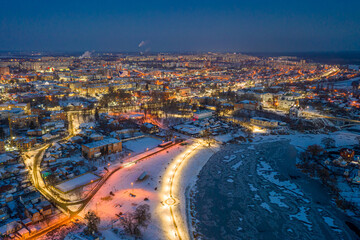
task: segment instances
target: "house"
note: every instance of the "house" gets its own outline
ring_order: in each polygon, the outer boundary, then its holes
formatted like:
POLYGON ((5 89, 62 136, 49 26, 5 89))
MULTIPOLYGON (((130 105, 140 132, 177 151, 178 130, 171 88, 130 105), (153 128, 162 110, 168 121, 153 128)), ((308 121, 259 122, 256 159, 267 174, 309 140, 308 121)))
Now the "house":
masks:
POLYGON ((38 115, 25 115, 23 116, 16 116, 10 117, 10 122, 13 128, 27 128, 31 127, 36 128, 34 127, 39 126, 38 115))
POLYGON ((62 110, 60 111, 53 111, 50 115, 51 122, 52 121, 66 120, 67 118, 66 113, 62 110))
POLYGON ((18 232, 19 236, 20 235, 22 239, 27 239, 29 237, 30 233, 30 231, 28 230, 24 227, 25 228, 21 228, 18 232))
POLYGON ((0 234, 10 234, 14 233, 19 230, 21 229, 20 219, 9 219, 11 220, 1 226, 0 227, 0 234))
POLYGON ((213 115, 213 111, 209 110, 199 110, 195 112, 194 112, 193 116, 195 120, 196 120, 212 117, 213 115))
POLYGON ((90 159, 92 159, 98 157, 102 155, 106 155, 108 154, 122 151, 122 142, 114 138, 108 138, 101 140, 82 145, 82 154, 85 158, 90 159))
POLYGON ((351 149, 346 148, 342 148, 340 151, 340 155, 342 158, 343 159, 349 162, 353 160, 354 159, 355 151, 351 149))
POLYGON ((258 117, 254 117, 250 119, 250 122, 255 125, 265 127, 274 128, 279 126, 279 121, 269 119, 258 117))
POLYGON ((35 206, 38 211, 44 216, 47 216, 52 214, 53 213, 52 208, 52 206, 50 202, 46 200, 44 200, 42 201, 35 206))
POLYGON ((10 110, 14 109, 14 108, 23 110, 25 112, 30 113, 31 108, 30 107, 30 103, 3 103, 5 104, 0 104, 0 111, 6 110, 10 110))
POLYGON ((152 134, 153 133, 159 132, 159 127, 151 123, 144 123, 141 127, 141 129, 143 132, 152 134))
POLYGON ((19 150, 24 151, 29 149, 33 147, 36 143, 36 139, 34 138, 17 137, 17 138, 11 140, 12 144, 16 146, 19 150))
POLYGON ((36 223, 42 220, 43 218, 43 217, 40 212, 40 211, 34 208, 33 207, 32 205, 28 205, 26 206, 25 207, 25 214, 27 218, 31 219, 32 223, 36 223))
POLYGON ((41 136, 42 134, 42 130, 40 129, 31 129, 27 131, 27 135, 30 136, 41 136))
POLYGON ((99 141, 104 139, 104 137, 100 134, 96 133, 92 133, 89 138, 93 141, 99 141))
POLYGON ((257 109, 259 105, 257 101, 244 100, 240 102, 235 104, 234 107, 235 112, 237 110, 244 109, 249 110, 253 110, 257 109))
POLYGON ((0 166, 2 165, 6 165, 12 163, 16 163, 17 161, 17 159, 9 154, 3 153, 5 154, 1 154, 0 157, 0 166))

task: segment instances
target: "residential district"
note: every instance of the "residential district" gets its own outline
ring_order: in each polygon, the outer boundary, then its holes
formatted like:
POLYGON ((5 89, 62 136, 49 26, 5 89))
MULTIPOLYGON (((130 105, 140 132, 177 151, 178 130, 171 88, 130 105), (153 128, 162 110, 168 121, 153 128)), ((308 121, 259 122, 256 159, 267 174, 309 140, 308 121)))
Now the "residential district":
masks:
POLYGON ((316 144, 309 141, 298 149, 297 168, 309 178, 317 179, 328 189, 336 207, 353 217, 358 216, 360 205, 360 88, 360 66, 344 65, 326 65, 295 57, 257 57, 234 53, 176 54, 163 54, 149 55, 87 52, 83 55, 51 54, 33 52, 20 54, 5 54, 0 59, 0 233, 1 239, 109 239, 145 236, 142 232, 147 231, 147 239, 187 239, 181 213, 166 213, 171 220, 163 225, 164 214, 156 206, 175 208, 184 203, 180 195, 174 198, 176 174, 182 174, 181 164, 186 164, 186 158, 176 159, 197 146, 208 148, 230 144, 248 144, 259 138, 265 139, 278 136, 295 139, 299 136, 321 136, 316 144), (169 180, 151 173, 157 168, 165 171, 174 161, 178 161, 170 177, 170 186, 162 186, 169 180), (352 136, 352 141, 340 144, 334 133, 352 136), (120 191, 124 196, 120 197, 119 204, 113 204, 112 200, 120 191), (110 180, 120 174, 122 187, 110 180), (115 210, 102 213, 111 203, 115 210), (171 230, 155 228, 171 224, 171 230), (170 191, 170 195, 163 199, 165 191, 170 191), (137 176, 129 175, 135 168, 137 176))

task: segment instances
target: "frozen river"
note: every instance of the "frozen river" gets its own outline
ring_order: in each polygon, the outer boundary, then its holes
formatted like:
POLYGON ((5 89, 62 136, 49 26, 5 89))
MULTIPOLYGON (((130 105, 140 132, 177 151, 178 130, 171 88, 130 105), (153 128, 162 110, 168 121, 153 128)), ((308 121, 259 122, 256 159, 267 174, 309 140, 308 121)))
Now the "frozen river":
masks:
POLYGON ((332 204, 331 199, 326 190, 321 184, 300 173, 295 167, 296 159, 296 150, 287 140, 281 141, 257 144, 241 145, 227 145, 220 151, 213 155, 201 171, 196 186, 190 193, 191 198, 190 205, 192 219, 191 223, 195 239, 339 239, 357 239, 356 235, 346 226, 345 221, 352 221, 332 204))

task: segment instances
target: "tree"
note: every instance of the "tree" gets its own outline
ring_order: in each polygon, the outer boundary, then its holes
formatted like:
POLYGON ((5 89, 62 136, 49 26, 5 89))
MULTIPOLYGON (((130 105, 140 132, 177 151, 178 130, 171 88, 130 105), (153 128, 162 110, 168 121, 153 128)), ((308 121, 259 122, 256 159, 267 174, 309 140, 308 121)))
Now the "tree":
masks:
POLYGON ((147 204, 142 204, 144 205, 139 205, 133 213, 127 213, 121 216, 120 218, 120 222, 124 229, 126 233, 127 233, 134 236, 141 236, 141 232, 140 228, 142 227, 145 228, 149 225, 148 224, 151 219, 150 206, 147 204))
POLYGON ((45 178, 47 179, 45 179, 48 184, 51 185, 55 185, 56 183, 56 178, 54 174, 50 174, 50 175, 45 178))
POLYGON ((317 174, 318 172, 318 175, 321 180, 324 184, 327 184, 330 178, 330 174, 328 170, 324 168, 319 168, 317 174))
POLYGON ((173 138, 174 134, 175 133, 171 130, 167 130, 165 134, 167 135, 165 137, 167 141, 169 141, 173 138))
POLYGON ((99 112, 97 107, 95 110, 95 119, 97 123, 99 120, 99 112))
POLYGON ((325 147, 327 149, 336 147, 335 146, 335 140, 329 137, 326 137, 322 139, 321 142, 325 147))
POLYGON ((5 137, 5 132, 3 128, 4 127, 0 127, 0 139, 4 139, 5 137))
POLYGON ((87 220, 87 226, 85 230, 83 231, 88 235, 95 235, 93 234, 98 233, 98 226, 100 223, 100 219, 93 211, 89 211, 85 216, 84 219, 87 220))
POLYGON ((30 130, 31 129, 35 129, 36 127, 35 123, 33 122, 35 121, 31 121, 29 125, 30 130))
POLYGON ((211 144, 214 140, 214 139, 209 129, 205 129, 204 132, 203 130, 201 135, 206 142, 208 143, 208 144, 210 148, 211 144))
POLYGON ((315 145, 311 145, 307 147, 307 151, 314 157, 318 156, 323 150, 323 149, 320 145, 314 144, 315 145))
POLYGON ((145 228, 147 227, 149 222, 151 219, 150 207, 148 204, 144 204, 137 207, 134 213, 134 218, 140 226, 144 227, 145 228))
POLYGON ((358 136, 354 139, 356 140, 358 145, 360 146, 360 136, 358 136))

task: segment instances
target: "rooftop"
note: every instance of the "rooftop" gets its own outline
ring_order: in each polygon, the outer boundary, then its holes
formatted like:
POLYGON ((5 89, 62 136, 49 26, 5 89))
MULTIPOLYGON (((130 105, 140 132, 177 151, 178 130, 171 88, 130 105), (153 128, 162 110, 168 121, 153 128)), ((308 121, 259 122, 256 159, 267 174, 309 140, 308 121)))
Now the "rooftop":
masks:
POLYGON ((98 141, 93 142, 86 144, 82 145, 87 147, 90 148, 94 148, 103 146, 111 144, 119 143, 122 142, 114 138, 108 138, 98 141))

